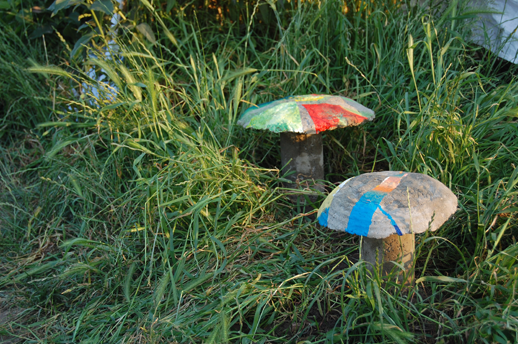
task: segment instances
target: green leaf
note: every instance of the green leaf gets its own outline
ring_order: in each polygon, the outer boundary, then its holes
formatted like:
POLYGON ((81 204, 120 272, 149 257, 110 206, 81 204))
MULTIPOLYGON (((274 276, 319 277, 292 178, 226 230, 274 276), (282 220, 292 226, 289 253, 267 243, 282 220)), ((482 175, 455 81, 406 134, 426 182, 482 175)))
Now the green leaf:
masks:
POLYGON ((190 199, 190 196, 188 195, 184 196, 182 196, 170 201, 160 204, 161 207, 166 207, 176 203, 182 202, 190 199))
POLYGON ((90 10, 93 11, 100 11, 106 14, 111 15, 112 15, 114 11, 114 7, 112 2, 110 1, 112 0, 97 0, 91 5, 90 10))
POLYGON ((176 46, 178 47, 178 43, 176 39, 170 31, 167 28, 163 30, 163 32, 171 42, 172 43, 176 46))
POLYGON ((157 43, 156 42, 156 39, 154 34, 150 26, 146 23, 141 23, 136 27, 139 32, 144 35, 144 37, 148 40, 153 44, 157 43))
POLYGON ((72 78, 72 76, 61 68, 53 66, 45 66, 35 65, 26 69, 28 70, 26 71, 33 73, 47 74, 63 76, 65 77, 72 78))
POLYGON ((372 307, 372 309, 375 309, 375 300, 373 294, 372 281, 369 281, 366 286, 366 298, 369 302, 372 307))
POLYGON ((59 11, 81 3, 83 2, 79 0, 56 0, 55 2, 51 4, 48 8, 49 11, 50 9, 53 13, 52 16, 53 16, 59 12, 59 11))
POLYGON ((125 279, 123 291, 127 302, 131 302, 131 291, 132 277, 135 271, 136 265, 135 261, 133 262, 129 269, 125 279))
POLYGON ((373 282, 372 285, 373 285, 374 295, 375 295, 378 307, 380 318, 384 311, 382 302, 380 290, 378 285, 377 282, 373 282))
POLYGON ((155 305, 159 305, 165 293, 166 289, 166 287, 170 285, 169 284, 170 278, 169 271, 166 270, 163 275, 157 288, 155 291, 155 305))
POLYGON ((125 104, 125 102, 119 102, 117 103, 111 104, 104 107, 100 110, 100 112, 104 112, 105 111, 114 109, 120 106, 125 104))
POLYGON ((78 138, 80 139, 75 139, 63 141, 58 143, 47 152, 46 157, 48 159, 50 159, 59 152, 65 147, 69 145, 82 140, 84 138, 78 138))
POLYGON ((13 281, 18 282, 29 276, 43 273, 52 268, 58 264, 62 262, 57 260, 56 261, 52 261, 35 267, 29 270, 19 274, 13 281))
POLYGON ((5 10, 10 9, 10 5, 9 1, 0 1, 0 10, 5 10))
POLYGON ((109 245, 101 242, 83 238, 76 238, 65 241, 59 246, 63 248, 67 251, 73 246, 79 246, 97 249, 98 250, 113 251, 113 248, 109 245))
POLYGON ((410 343, 414 342, 414 334, 404 331, 399 327, 395 325, 378 322, 373 322, 371 326, 374 329, 380 332, 389 337, 397 343, 400 344, 410 343))
POLYGON ((58 277, 63 280, 67 278, 67 277, 84 275, 85 273, 90 272, 97 274, 102 273, 102 271, 94 267, 93 264, 77 263, 76 263, 66 269, 64 272, 60 273, 58 277))
POLYGON ((416 282, 416 283, 425 282, 440 282, 453 283, 458 282, 463 283, 467 283, 467 281, 463 279, 450 277, 446 276, 426 276, 419 278, 416 282))
POLYGON ((156 154, 147 148, 141 145, 134 140, 132 139, 128 139, 123 142, 123 144, 128 148, 132 150, 141 151, 145 153, 150 155, 157 156, 157 154, 156 154))
POLYGON ((30 34, 29 39, 33 39, 41 37, 46 34, 50 34, 53 33, 54 30, 52 26, 48 23, 44 25, 38 25, 34 31, 30 34))
POLYGON ((83 197, 83 195, 81 187, 77 180, 74 176, 70 174, 69 177, 72 184, 77 194, 81 197, 83 197))
POLYGON ((184 292, 185 293, 190 291, 190 290, 195 288, 209 279, 215 274, 211 273, 208 273, 210 274, 202 274, 196 279, 184 285, 182 289, 184 292))
POLYGON ((222 79, 222 82, 227 82, 239 77, 242 76, 257 72, 258 70, 254 68, 245 68, 230 72, 222 79))
POLYGON ((75 59, 78 54, 92 38, 93 37, 93 33, 92 33, 85 35, 78 39, 75 44, 70 54, 70 59, 73 60, 75 59))
POLYGON ((149 10, 155 14, 155 18, 157 19, 159 23, 162 27, 166 35, 173 44, 178 47, 178 43, 174 37, 169 31, 168 27, 165 25, 160 16, 156 14, 155 10, 151 4, 148 0, 141 0, 141 1, 149 10))
POLYGON ((39 128, 50 127, 62 127, 81 128, 85 128, 96 127, 98 123, 94 122, 83 122, 85 123, 79 122, 43 122, 45 123, 40 123, 36 126, 39 128))
POLYGON ((168 14, 176 3, 176 0, 167 0, 166 14, 167 12, 168 14))
POLYGON ((109 80, 113 82, 118 87, 116 88, 122 89, 123 87, 122 83, 120 79, 119 75, 114 67, 115 67, 115 64, 110 62, 109 60, 97 58, 90 58, 88 61, 89 64, 95 65, 101 68, 103 73, 107 75, 109 80))

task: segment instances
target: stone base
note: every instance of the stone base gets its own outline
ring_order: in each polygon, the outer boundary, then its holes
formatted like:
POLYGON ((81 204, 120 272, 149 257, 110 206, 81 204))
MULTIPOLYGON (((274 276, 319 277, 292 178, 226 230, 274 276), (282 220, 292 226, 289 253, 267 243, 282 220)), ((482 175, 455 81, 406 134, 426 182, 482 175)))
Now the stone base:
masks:
POLYGON ((288 177, 287 178, 295 183, 305 180, 324 180, 323 155, 322 135, 318 134, 310 135, 286 132, 280 134, 281 146, 281 154, 282 174, 286 173, 290 171, 296 171, 288 177))
POLYGON ((406 285, 412 285, 414 281, 414 266, 413 266, 415 246, 415 234, 408 234, 400 236, 395 233, 384 239, 376 239, 363 237, 362 248, 362 259, 369 263, 369 269, 376 267, 383 277, 392 274, 390 279, 406 285), (393 261, 404 266, 404 270, 394 264, 393 261))
POLYGON ((298 204, 302 206, 301 212, 308 213, 315 209, 306 202, 306 196, 311 204, 318 200, 317 191, 324 192, 324 185, 319 184, 315 184, 315 180, 324 180, 322 135, 316 134, 310 135, 286 132, 280 134, 281 144, 281 154, 282 174, 290 172, 295 172, 285 177, 292 182, 284 183, 285 188, 298 189, 305 189, 304 195, 295 193, 291 193, 288 197, 293 204, 298 204), (314 191, 316 192, 308 195, 307 191, 314 191))

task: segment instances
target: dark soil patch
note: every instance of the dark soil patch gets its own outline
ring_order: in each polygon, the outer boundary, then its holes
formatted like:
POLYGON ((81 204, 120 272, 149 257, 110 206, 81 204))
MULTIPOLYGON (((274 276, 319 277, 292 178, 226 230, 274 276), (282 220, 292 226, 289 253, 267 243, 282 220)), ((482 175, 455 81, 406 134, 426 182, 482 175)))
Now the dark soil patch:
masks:
POLYGON ((9 325, 9 322, 15 319, 21 311, 21 309, 14 307, 9 308, 4 305, 2 299, 0 299, 0 344, 9 344, 16 343, 20 341, 20 339, 6 334, 12 332, 9 325))

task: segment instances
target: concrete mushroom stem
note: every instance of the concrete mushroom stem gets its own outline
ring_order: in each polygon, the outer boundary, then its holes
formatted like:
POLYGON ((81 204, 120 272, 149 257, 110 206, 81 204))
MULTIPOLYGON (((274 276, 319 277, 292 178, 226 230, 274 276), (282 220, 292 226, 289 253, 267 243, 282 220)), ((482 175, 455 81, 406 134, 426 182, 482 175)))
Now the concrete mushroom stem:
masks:
POLYGON ((294 183, 299 179, 303 180, 310 179, 320 180, 324 179, 323 154, 322 134, 303 134, 287 132, 280 134, 281 148, 281 164, 283 168, 283 174, 292 171, 296 172, 286 177, 294 183))

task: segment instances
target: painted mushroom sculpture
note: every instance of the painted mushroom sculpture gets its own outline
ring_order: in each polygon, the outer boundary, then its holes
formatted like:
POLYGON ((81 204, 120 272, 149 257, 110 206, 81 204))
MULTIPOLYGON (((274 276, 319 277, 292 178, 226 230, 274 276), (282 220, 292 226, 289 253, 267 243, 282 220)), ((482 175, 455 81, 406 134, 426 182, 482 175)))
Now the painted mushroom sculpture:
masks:
POLYGON ((268 130, 281 134, 281 163, 283 167, 283 173, 295 171, 287 178, 293 182, 306 179, 324 179, 323 156, 322 136, 319 134, 325 131, 350 126, 355 126, 367 121, 371 121, 375 116, 373 111, 352 100, 345 97, 325 95, 303 95, 284 98, 247 109, 241 116, 237 123, 245 128, 268 130))
POLYGON ((383 275, 388 275, 394 267, 394 262, 404 265, 404 271, 397 268, 396 278, 406 284, 414 283, 414 271, 413 267, 415 244, 415 234, 428 230, 435 231, 456 211, 458 202, 456 196, 442 183, 424 174, 392 171, 385 172, 367 173, 347 180, 340 184, 323 202, 318 213, 318 220, 320 224, 334 230, 343 231, 364 237, 361 253, 362 259, 373 264, 370 266, 380 266, 383 275))

